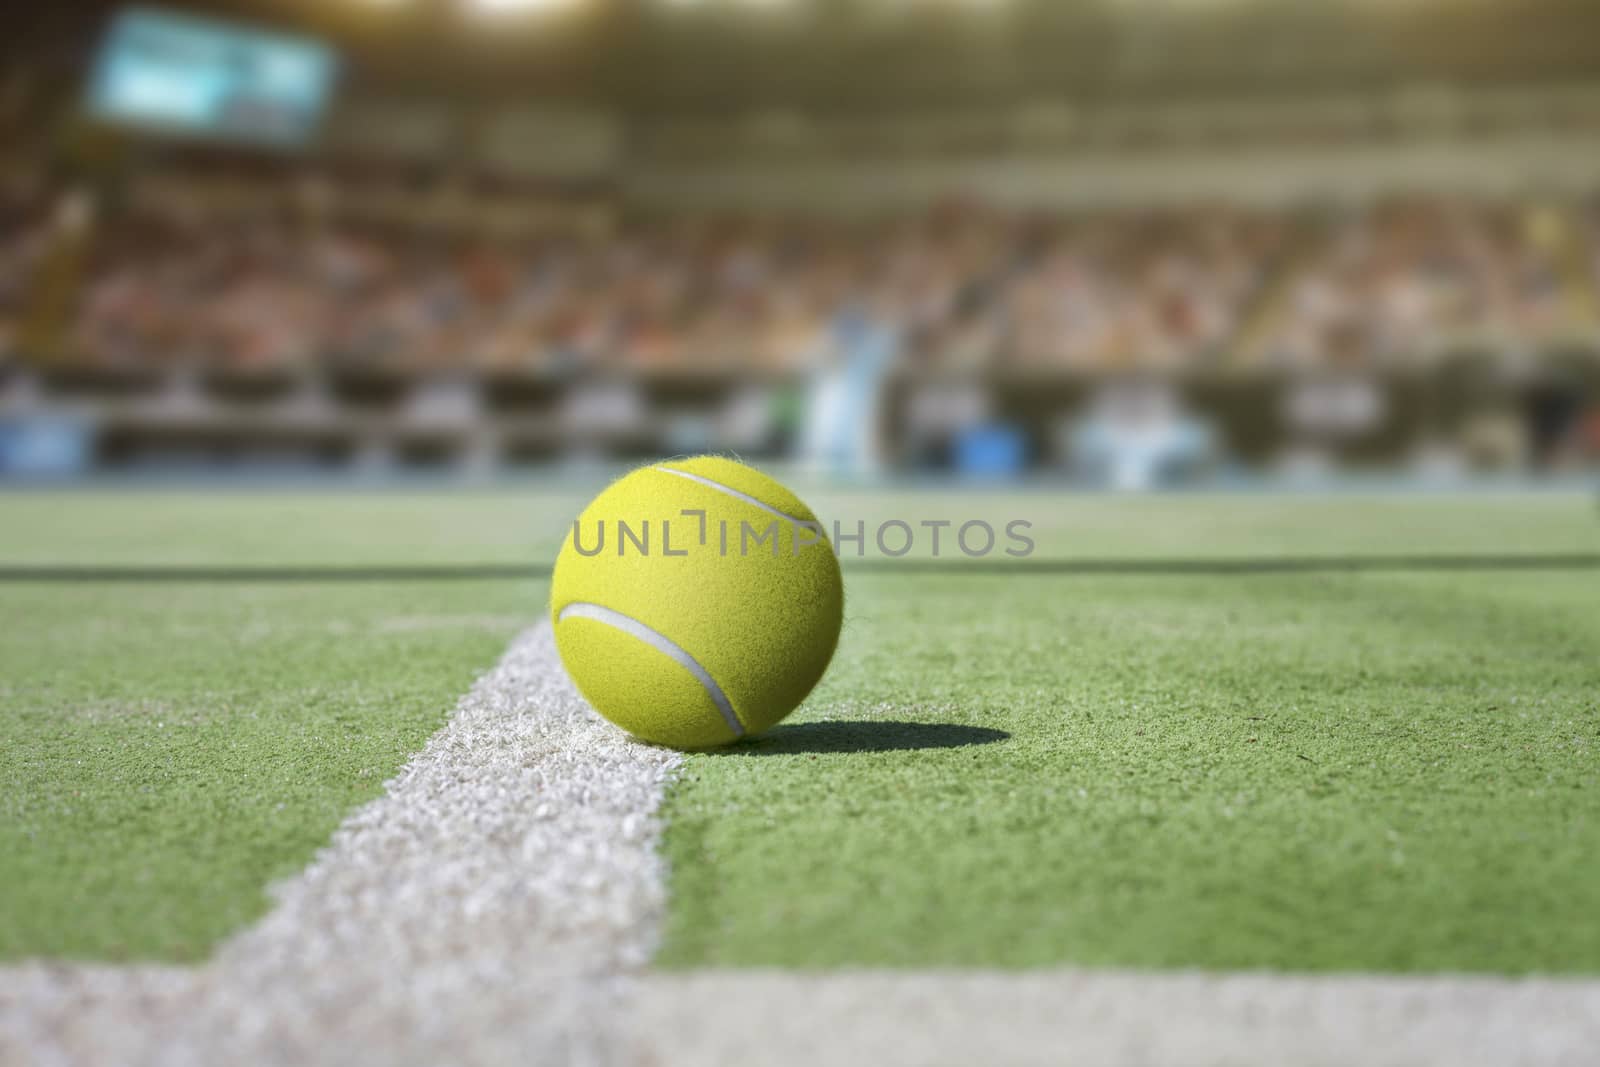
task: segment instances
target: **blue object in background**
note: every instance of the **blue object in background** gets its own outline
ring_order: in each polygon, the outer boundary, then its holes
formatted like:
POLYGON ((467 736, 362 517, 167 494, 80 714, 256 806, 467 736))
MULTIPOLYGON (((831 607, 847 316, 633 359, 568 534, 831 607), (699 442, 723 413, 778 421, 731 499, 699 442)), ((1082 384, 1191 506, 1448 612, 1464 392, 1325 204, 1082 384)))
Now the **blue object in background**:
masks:
POLYGON ((956 471, 962 478, 995 481, 1016 479, 1024 470, 1027 462, 1026 437, 1018 427, 1003 424, 977 425, 961 432, 955 437, 953 452, 956 471))
POLYGON ((85 475, 90 469, 94 453, 95 435, 93 425, 85 419, 61 415, 35 416, 0 418, 0 476, 15 478, 67 478, 85 475))
POLYGON ((88 93, 88 111, 98 119, 179 133, 284 146, 300 145, 312 136, 326 106, 336 67, 333 51, 320 42, 207 19, 147 9, 130 9, 116 16, 97 57, 88 93))

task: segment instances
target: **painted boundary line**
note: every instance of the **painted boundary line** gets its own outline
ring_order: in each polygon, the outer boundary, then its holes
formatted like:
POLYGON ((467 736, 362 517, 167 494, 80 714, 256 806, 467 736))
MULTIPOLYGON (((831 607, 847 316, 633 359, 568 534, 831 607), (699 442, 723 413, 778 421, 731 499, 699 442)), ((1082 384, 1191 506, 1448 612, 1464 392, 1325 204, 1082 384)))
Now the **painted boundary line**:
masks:
POLYGON ((656 810, 679 756, 627 741, 591 713, 569 686, 546 623, 522 635, 459 704, 453 717, 389 784, 385 796, 353 813, 307 870, 278 889, 275 910, 198 969, 37 964, 0 969, 0 1065, 367 1064, 781 1065, 1006 1064, 1167 1065, 1588 1065, 1600 1043, 1600 980, 1035 972, 647 973, 665 905, 656 810))
POLYGON ((999 1064, 1015 1067, 1432 1067, 1593 1067, 1600 1045, 1600 982, 1592 980, 1174 973, 1170 974, 1053 970, 1032 972, 854 972, 803 974, 775 971, 719 971, 648 977, 636 991, 630 1011, 639 1029, 638 1042, 667 1064, 724 1067, 764 1064, 851 1067, 999 1064))
POLYGON ((623 739, 580 701, 559 664, 548 623, 519 636, 498 665, 475 684, 447 723, 372 802, 349 817, 309 868, 276 890, 277 905, 261 923, 224 945, 211 963, 195 969, 34 964, 0 971, 0 1064, 366 1064, 605 1064, 638 1062, 617 1023, 626 988, 653 953, 664 901, 655 811, 679 755, 623 739))

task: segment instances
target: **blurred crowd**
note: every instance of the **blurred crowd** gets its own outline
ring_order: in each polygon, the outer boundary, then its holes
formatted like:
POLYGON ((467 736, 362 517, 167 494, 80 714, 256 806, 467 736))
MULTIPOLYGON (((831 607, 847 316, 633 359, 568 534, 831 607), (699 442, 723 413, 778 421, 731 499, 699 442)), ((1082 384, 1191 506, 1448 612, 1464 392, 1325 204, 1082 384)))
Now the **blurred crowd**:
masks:
POLYGON ((1553 207, 1455 203, 1438 197, 1383 205, 1363 213, 1331 222, 1297 268, 1287 273, 1285 304, 1265 334, 1266 358, 1293 367, 1329 366, 1399 368, 1422 365, 1450 351, 1467 350, 1512 353, 1577 339, 1587 320, 1592 330, 1594 286, 1582 265, 1600 246, 1553 207))
POLYGON ((19 342, 29 292, 41 261, 47 233, 45 221, 46 205, 37 183, 24 173, 0 169, 0 357, 19 342))
MULTIPOLYGON (((1461 349, 1515 352, 1592 339, 1594 294, 1600 279, 1600 222, 1573 205, 1486 203, 1420 197, 1357 209, 1269 211, 1217 206, 1038 217, 954 203, 906 218, 873 222, 671 219, 618 221, 600 231, 495 236, 275 211, 219 215, 179 198, 100 211, 75 271, 64 340, 70 358, 109 367, 214 366, 243 370, 306 365, 415 370, 539 371, 588 366, 795 369, 821 358, 833 317, 848 307, 895 328, 906 366, 960 370, 1182 371, 1223 366, 1401 368, 1461 349)), ((31 275, 43 258, 45 214, 36 200, 7 189, 0 197, 0 341, 14 338, 31 275)))

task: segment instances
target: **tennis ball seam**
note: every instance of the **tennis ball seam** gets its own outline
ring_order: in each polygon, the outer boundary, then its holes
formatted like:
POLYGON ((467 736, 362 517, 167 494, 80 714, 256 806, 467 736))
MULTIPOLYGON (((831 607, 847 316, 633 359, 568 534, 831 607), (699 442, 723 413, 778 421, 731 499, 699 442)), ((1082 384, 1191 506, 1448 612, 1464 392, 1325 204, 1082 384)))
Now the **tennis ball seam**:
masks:
POLYGON ((737 737, 743 737, 746 731, 733 708, 731 702, 708 670, 687 651, 658 631, 623 613, 599 604, 588 602, 572 602, 562 607, 557 616, 557 624, 569 618, 584 618, 609 626, 644 642, 672 659, 687 670, 705 690, 727 725, 737 737))
POLYGON ((800 525, 813 525, 812 521, 791 515, 768 504, 756 497, 704 476, 662 465, 658 465, 651 468, 655 471, 668 474, 697 483, 733 498, 740 500, 778 518, 800 525))

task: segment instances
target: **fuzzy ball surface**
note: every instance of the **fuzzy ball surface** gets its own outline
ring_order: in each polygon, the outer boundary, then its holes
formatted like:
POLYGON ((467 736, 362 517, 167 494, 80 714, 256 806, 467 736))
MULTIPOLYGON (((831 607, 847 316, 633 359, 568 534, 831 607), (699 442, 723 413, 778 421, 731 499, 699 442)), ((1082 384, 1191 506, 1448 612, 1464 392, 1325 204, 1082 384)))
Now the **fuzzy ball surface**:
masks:
POLYGON ((753 468, 726 458, 708 456, 664 462, 634 470, 612 484, 589 504, 566 535, 552 578, 550 611, 561 659, 582 694, 601 715, 642 740, 684 749, 715 747, 767 730, 790 713, 820 680, 834 652, 842 625, 843 585, 837 557, 811 510, 787 488, 753 468))

